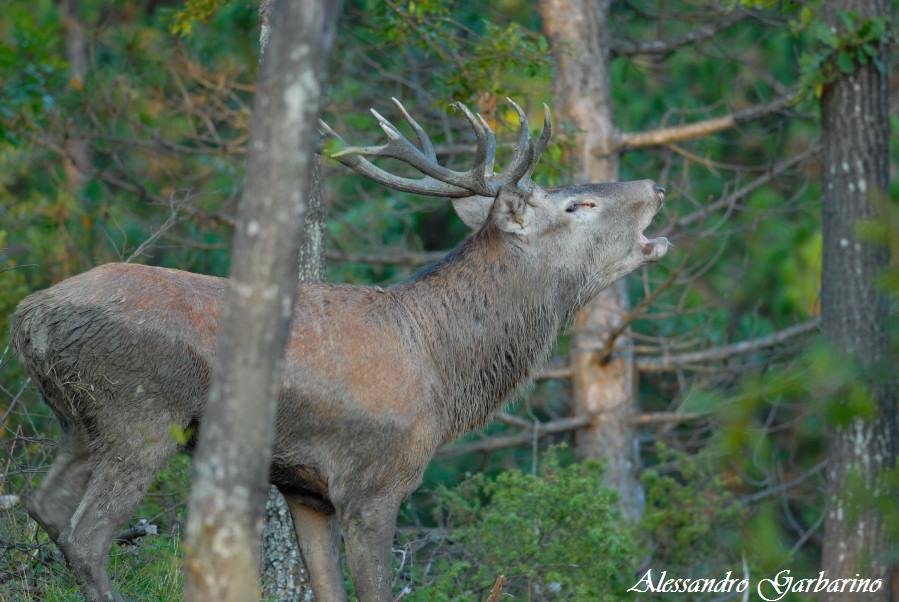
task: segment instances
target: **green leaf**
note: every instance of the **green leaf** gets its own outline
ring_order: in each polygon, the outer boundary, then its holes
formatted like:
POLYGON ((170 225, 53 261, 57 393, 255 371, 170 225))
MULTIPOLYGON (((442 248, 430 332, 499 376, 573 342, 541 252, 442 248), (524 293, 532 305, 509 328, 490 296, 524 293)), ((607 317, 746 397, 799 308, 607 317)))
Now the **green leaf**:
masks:
POLYGON ((856 29, 855 25, 856 17, 853 12, 840 10, 837 14, 839 18, 842 22, 847 31, 851 32, 856 29))
POLYGON ((814 94, 817 99, 819 99, 823 96, 824 82, 820 81, 815 83, 814 90, 814 94))
POLYGON ((840 69, 843 73, 849 74, 855 70, 855 64, 849 52, 845 51, 840 51, 837 55, 837 62, 840 69))
POLYGON ((194 433, 192 427, 188 427, 183 429, 177 424, 173 423, 170 427, 170 434, 172 437, 178 444, 183 446, 188 444, 192 438, 194 433))
POLYGON ((807 27, 812 21, 814 17, 814 13, 810 7, 806 6, 801 9, 800 14, 800 21, 803 27, 807 27))

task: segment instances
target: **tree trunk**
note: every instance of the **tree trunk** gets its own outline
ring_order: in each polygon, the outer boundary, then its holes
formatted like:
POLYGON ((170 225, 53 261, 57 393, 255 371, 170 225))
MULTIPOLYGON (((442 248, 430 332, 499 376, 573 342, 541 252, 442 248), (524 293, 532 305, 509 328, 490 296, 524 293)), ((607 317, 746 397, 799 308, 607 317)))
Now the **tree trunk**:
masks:
MULTIPOLYGON (((262 538, 262 569, 263 593, 266 599, 276 602, 314 601, 308 573, 298 545, 292 518, 286 503, 277 488, 270 486, 265 511, 265 525, 262 538)), ((325 219, 321 185, 320 157, 316 153, 310 166, 309 195, 299 253, 299 282, 318 282, 325 280, 325 267, 323 254, 325 219)))
MULTIPOLYGON (((275 602, 310 601, 314 599, 308 572, 300 551, 291 514, 281 494, 274 486, 270 486, 265 508, 262 541, 262 560, 261 567, 264 598, 275 602)), ((324 243, 325 217, 322 198, 320 161, 317 152, 310 166, 310 187, 298 259, 298 279, 299 283, 321 281, 325 278, 323 249, 324 243)), ((264 54, 270 31, 271 0, 263 0, 260 4, 260 59, 264 54)), ((325 36, 334 36, 333 31, 325 36)))
POLYGON ((296 537, 291 515, 283 497, 276 487, 270 485, 264 513, 264 526, 262 536, 262 560, 261 564, 263 595, 265 599, 276 602, 314 601, 309 575, 301 554, 296 537))
POLYGON ((297 258, 308 196, 310 160, 318 138, 316 121, 321 98, 319 76, 330 46, 337 6, 312 0, 277 1, 272 8, 271 32, 262 63, 254 105, 245 189, 240 206, 232 258, 231 281, 223 315, 211 385, 194 464, 188 524, 185 587, 185 600, 249 601, 259 599, 259 540, 262 529, 262 511, 267 485, 281 368, 297 282, 297 258))
MULTIPOLYGON (((835 347, 851 355, 868 375, 888 361, 889 345, 886 329, 888 307, 886 297, 875 282, 888 268, 888 251, 884 246, 863 241, 856 235, 857 222, 877 217, 873 200, 886 198, 889 182, 889 150, 888 77, 869 61, 867 65, 857 65, 853 73, 841 74, 825 88, 821 102, 823 129, 823 209, 822 328, 835 347)), ((833 427, 829 434, 828 463, 828 500, 822 566, 829 578, 852 578, 858 573, 864 578, 884 579, 884 587, 877 594, 865 594, 865 600, 891 600, 888 553, 890 543, 882 516, 869 504, 872 497, 886 494, 882 474, 896 466, 896 388, 894 378, 868 377, 878 410, 875 418, 854 417, 849 425, 833 427), (861 482, 867 492, 862 498, 852 483, 861 482)), ((841 30, 843 26, 837 11, 855 11, 863 17, 888 17, 890 9, 888 0, 826 0, 824 15, 828 23, 841 30)), ((843 599, 844 594, 825 594, 821 600, 843 599)), ((886 43, 879 54, 883 64, 888 64, 886 43)))
MULTIPOLYGON (((60 5, 63 26, 64 42, 64 55, 69 67, 69 85, 79 91, 83 90, 87 71, 86 48, 86 36, 80 17, 80 6, 78 0, 61 0, 60 5)), ((89 140, 78 132, 77 126, 73 120, 68 120, 66 125, 67 133, 63 163, 70 194, 76 195, 87 182, 91 164, 91 149, 89 140)))
MULTIPOLYGON (((603 292, 578 314, 573 325, 571 359, 573 397, 576 413, 594 416, 592 422, 577 435, 576 451, 581 458, 602 458, 607 466, 606 483, 618 490, 624 514, 634 519, 642 513, 643 493, 636 476, 639 461, 636 435, 631 425, 631 418, 635 412, 635 368, 627 336, 619 337, 616 347, 618 358, 602 362, 601 351, 608 336, 627 312, 628 304, 625 285, 622 281, 603 292)), ((618 163, 609 74, 610 47, 609 12, 610 0, 540 0, 540 8, 544 29, 553 50, 556 62, 555 93, 555 115, 573 126, 575 181, 579 183, 617 180, 618 163)))

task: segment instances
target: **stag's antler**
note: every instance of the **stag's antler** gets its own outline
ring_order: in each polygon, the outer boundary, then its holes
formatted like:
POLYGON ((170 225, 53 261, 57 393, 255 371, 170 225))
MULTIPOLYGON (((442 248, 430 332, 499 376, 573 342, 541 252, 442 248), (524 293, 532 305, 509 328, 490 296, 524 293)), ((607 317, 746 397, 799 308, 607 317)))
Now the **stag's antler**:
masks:
MULTIPOLYGON (((502 185, 513 184, 529 190, 533 185, 531 175, 536 164, 549 141, 552 131, 549 107, 544 104, 544 127, 536 143, 530 136, 528 120, 522 108, 510 99, 506 99, 516 111, 520 121, 517 145, 510 163, 498 173, 494 172, 496 141, 494 133, 480 114, 475 115, 461 101, 452 104, 461 111, 474 131, 476 139, 475 161, 471 169, 460 172, 442 166, 438 163, 434 146, 425 131, 411 116, 399 100, 391 98, 418 139, 418 146, 409 141, 392 123, 372 108, 371 111, 388 137, 388 142, 382 145, 364 147, 348 146, 330 156, 358 173, 394 189, 423 195, 458 198, 476 195, 492 197, 497 195, 502 185), (364 157, 387 157, 399 160, 413 167, 423 174, 423 178, 407 178, 392 174, 376 166, 364 157)), ((342 138, 322 120, 321 125, 325 132, 343 142, 342 138)))

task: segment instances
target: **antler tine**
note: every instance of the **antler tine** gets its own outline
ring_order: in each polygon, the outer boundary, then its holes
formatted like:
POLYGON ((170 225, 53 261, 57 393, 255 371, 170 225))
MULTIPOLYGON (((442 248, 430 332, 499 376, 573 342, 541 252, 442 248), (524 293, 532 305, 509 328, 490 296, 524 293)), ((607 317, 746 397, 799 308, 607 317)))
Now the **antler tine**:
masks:
POLYGON ((396 97, 391 97, 391 99, 415 133, 420 145, 422 153, 431 161, 436 162, 436 151, 429 137, 425 131, 420 125, 408 112, 402 103, 396 97))
MULTIPOLYGON (((507 99, 517 112, 520 120, 518 142, 512 160, 499 174, 494 174, 496 143, 495 135, 482 115, 472 113, 463 103, 452 103, 463 112, 473 131, 477 141, 475 161, 471 169, 461 172, 444 167, 437 162, 435 148, 424 130, 397 99, 393 98, 394 103, 417 137, 421 148, 409 141, 396 126, 374 109, 370 111, 388 138, 385 144, 377 146, 347 146, 330 156, 361 174, 394 189, 420 194, 453 198, 460 198, 473 195, 495 196, 503 185, 512 183, 529 187, 529 176, 540 154, 545 148, 552 133, 548 108, 545 107, 544 129, 536 144, 530 137, 528 119, 522 108, 511 99, 507 99), (365 157, 387 157, 399 160, 418 170, 424 178, 408 178, 394 175, 376 166, 365 157)), ((319 123, 325 134, 342 141, 344 140, 323 121, 319 123)))
MULTIPOLYGON (((330 156, 362 175, 393 189, 419 194, 451 198, 460 198, 468 196, 489 194, 490 190, 481 185, 468 173, 461 173, 446 168, 429 159, 413 144, 405 138, 393 124, 373 109, 372 112, 382 129, 388 137, 388 142, 384 145, 363 147, 349 145, 330 156), (393 158, 404 162, 420 171, 426 177, 420 178, 408 178, 392 174, 378 167, 366 158, 368 156, 393 158)), ((322 122, 327 134, 332 135, 342 142, 344 141, 330 126, 322 122)))
POLYGON ((418 178, 408 178, 392 174, 380 168, 361 156, 357 155, 347 155, 339 154, 330 156, 358 173, 390 188, 406 192, 431 196, 451 198, 461 198, 471 196, 472 192, 467 189, 454 186, 430 177, 418 178))
POLYGON ((461 111, 471 126, 476 138, 476 151, 474 163, 469 172, 481 189, 489 193, 493 192, 487 183, 485 169, 488 162, 492 162, 488 155, 490 145, 484 126, 475 116, 465 104, 460 102, 457 102, 453 105, 461 111))
POLYGON ((536 144, 534 157, 525 173, 522 177, 521 182, 527 189, 533 186, 532 175, 539 158, 547 146, 552 135, 551 113, 548 105, 544 102, 544 122, 541 134, 536 144))
POLYGON ((325 136, 329 136, 333 137, 342 143, 344 142, 343 138, 324 121, 320 119, 318 121, 320 129, 320 133, 325 136))
POLYGON ((526 114, 521 107, 509 98, 505 98, 515 110, 519 118, 519 130, 518 141, 512 158, 507 166, 493 178, 491 183, 497 191, 505 184, 516 183, 520 180, 534 160, 534 144, 530 137, 529 124, 526 114))
POLYGON ((485 174, 488 176, 492 176, 494 172, 495 157, 497 145, 495 135, 492 129, 481 114, 479 112, 477 116, 484 129, 487 136, 487 161, 484 167, 485 174))
MULTIPOLYGON (((361 155, 368 154, 378 154, 378 147, 347 147, 335 153, 330 156, 360 174, 393 189, 424 195, 453 198, 460 198, 472 195, 471 191, 465 188, 452 185, 430 177, 418 178, 408 178, 394 175, 376 166, 361 155)), ((323 120, 319 120, 319 125, 325 135, 333 137, 343 143, 343 138, 323 120)))
MULTIPOLYGON (((469 194, 483 195, 491 194, 491 189, 481 182, 469 172, 458 172, 439 165, 436 161, 429 158, 403 135, 392 123, 375 110, 371 108, 371 112, 389 139, 385 144, 378 146, 358 147, 356 146, 345 148, 331 156, 337 159, 350 155, 359 155, 377 157, 387 157, 399 160, 413 167, 426 176, 454 187, 467 190, 469 194)), ((422 194, 433 194, 430 187, 422 194)), ((458 193, 446 196, 459 197, 458 193)))
POLYGON ((544 113, 544 122, 541 134, 536 145, 536 155, 539 157, 547 146, 552 135, 552 127, 551 112, 549 106, 545 103, 543 103, 544 113))

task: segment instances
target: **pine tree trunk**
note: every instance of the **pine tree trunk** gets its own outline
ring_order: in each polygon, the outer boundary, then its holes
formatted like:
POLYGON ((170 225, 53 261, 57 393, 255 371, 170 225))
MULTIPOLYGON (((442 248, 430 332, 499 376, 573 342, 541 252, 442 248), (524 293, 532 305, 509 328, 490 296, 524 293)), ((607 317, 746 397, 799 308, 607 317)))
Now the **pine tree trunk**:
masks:
MULTIPOLYGON (((867 65, 857 65, 853 73, 841 74, 825 88, 821 102, 823 129, 823 257, 821 298, 823 331, 835 347, 853 357, 866 372, 884 366, 890 352, 886 329, 888 307, 885 295, 878 289, 876 281, 888 268, 888 252, 884 246, 863 241, 857 234, 857 223, 876 217, 875 199, 885 200, 889 183, 889 151, 888 76, 869 61, 867 65)), ((884 579, 884 586, 877 594, 865 594, 864 600, 891 601, 888 558, 889 543, 883 517, 870 506, 872 496, 884 493, 883 471, 896 467, 896 384, 893 378, 872 377, 868 379, 879 411, 873 419, 854 417, 849 425, 833 427, 829 434, 828 465, 828 500, 822 566, 828 578, 853 578, 858 572, 863 578, 884 579), (853 481, 863 483, 865 494, 858 497, 853 481)), ((826 0, 824 15, 829 24, 842 30, 843 26, 837 11, 855 11, 863 17, 881 17, 889 15, 889 0, 826 0)), ((845 599, 845 594, 823 594, 822 600, 845 599)), ((885 43, 880 55, 884 65, 888 63, 885 43)))
POLYGON ((264 515, 264 525, 262 537, 262 582, 264 598, 273 602, 305 602, 314 600, 309 575, 299 549, 290 512, 282 496, 276 487, 270 485, 264 515))
MULTIPOLYGON (((623 513, 632 518, 639 517, 643 507, 643 493, 636 476, 639 463, 637 438, 630 421, 635 412, 635 392, 636 372, 626 333, 616 342, 616 359, 603 362, 600 354, 610 333, 628 311, 628 299, 625 286, 622 281, 603 292, 578 314, 573 324, 571 358, 573 396, 576 413, 594 416, 592 422, 577 434, 576 451, 581 458, 601 458, 607 465, 606 482, 619 492, 623 513)), ((541 0, 540 8, 544 29, 553 49, 556 62, 555 111, 557 118, 572 125, 576 183, 614 181, 619 177, 609 73, 609 49, 610 35, 609 12, 610 0, 541 0)))
MULTIPOLYGON (((265 510, 265 525, 262 538, 262 576, 264 597, 274 602, 314 601, 309 575, 300 552, 291 515, 283 498, 275 486, 270 486, 265 510)), ((321 182, 320 157, 316 154, 310 166, 310 190, 298 260, 299 282, 318 282, 325 280, 325 268, 323 252, 325 221, 321 182)))
POLYGON ((272 5, 271 36, 265 50, 256 91, 247 164, 246 184, 240 205, 232 257, 231 281, 223 314, 209 396, 194 463, 188 522, 185 567, 185 600, 245 601, 259 598, 260 539, 283 354, 297 282, 297 259, 309 190, 309 167, 318 138, 317 125, 321 95, 320 76, 332 38, 336 5, 308 0, 283 0, 272 5))

